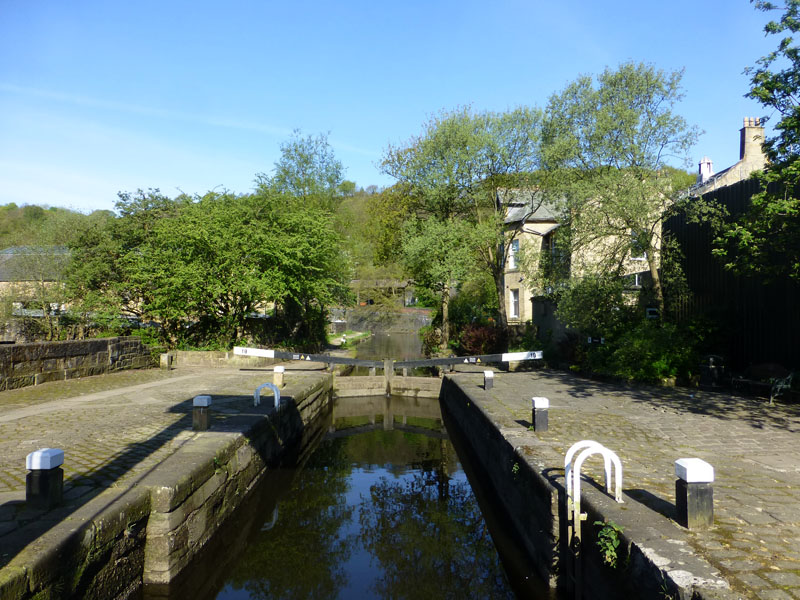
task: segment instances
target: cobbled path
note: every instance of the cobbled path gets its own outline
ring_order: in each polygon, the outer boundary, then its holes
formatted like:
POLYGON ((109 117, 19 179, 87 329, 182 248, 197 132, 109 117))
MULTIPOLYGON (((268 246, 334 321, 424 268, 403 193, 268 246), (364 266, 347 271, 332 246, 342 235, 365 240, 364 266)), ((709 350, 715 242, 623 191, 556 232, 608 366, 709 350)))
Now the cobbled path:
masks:
MULTIPOLYGON (((63 382, 53 382, 30 388, 0 392, 0 551, 4 546, 4 538, 39 516, 36 511, 24 510, 26 468, 25 460, 28 453, 43 447, 64 449, 64 497, 66 503, 80 503, 106 489, 129 487, 193 436, 191 413, 193 396, 210 393, 214 399, 212 410, 216 421, 241 412, 251 406, 254 387, 272 379, 272 373, 234 369, 182 369, 168 372, 155 370, 119 373, 63 382)), ((0 567, 12 557, 0 552, 0 567)))
MULTIPOLYGON (((547 396, 551 402, 549 431, 536 442, 544 440, 562 456, 573 442, 591 437, 615 451, 623 459, 625 492, 670 518, 674 517, 674 460, 696 455, 714 465, 715 527, 690 533, 691 545, 726 576, 734 590, 744 597, 758 599, 800 599, 800 405, 769 406, 765 401, 683 389, 637 388, 598 383, 560 372, 538 371, 529 373, 497 373, 491 396, 497 407, 519 423, 515 444, 524 443, 527 436, 538 436, 524 425, 531 419, 530 397, 547 396)), ((191 429, 191 399, 200 392, 214 395, 214 419, 241 412, 251 405, 252 389, 271 378, 271 373, 230 369, 183 369, 175 371, 136 371, 54 383, 0 393, 0 544, 25 522, 25 456, 42 446, 65 449, 65 496, 68 502, 78 502, 102 489, 129 486, 194 435, 191 429)), ((589 460, 585 465, 598 482, 602 477, 589 460)), ((458 376, 479 379, 480 374, 464 374, 458 376)))
MULTIPOLYGON (((690 544, 727 578, 733 590, 750 599, 800 599, 800 405, 771 406, 763 400, 678 388, 636 388, 595 382, 559 372, 540 371, 522 374, 497 374, 491 399, 521 425, 519 435, 514 434, 515 444, 524 444, 525 436, 538 436, 524 426, 531 420, 531 396, 544 396, 550 399, 549 432, 537 437, 537 443, 544 441, 563 456, 573 443, 582 439, 594 439, 617 453, 622 460, 626 493, 674 520, 675 485, 674 460, 685 457, 700 457, 715 468, 714 496, 715 526, 710 530, 690 532, 690 544)), ((602 481, 602 468, 592 472, 594 460, 584 464, 596 481, 602 481)))

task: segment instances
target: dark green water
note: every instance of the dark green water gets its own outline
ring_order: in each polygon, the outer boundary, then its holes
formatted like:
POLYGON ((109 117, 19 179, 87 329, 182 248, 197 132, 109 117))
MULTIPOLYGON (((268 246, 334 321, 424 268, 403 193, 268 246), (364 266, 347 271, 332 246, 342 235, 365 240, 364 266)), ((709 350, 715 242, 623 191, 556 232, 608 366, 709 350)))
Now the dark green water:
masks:
MULTIPOLYGON (((481 507, 444 428, 437 400, 374 397, 338 399, 327 419, 313 426, 323 439, 297 449, 281 468, 273 469, 214 538, 202 555, 170 586, 145 586, 143 600, 211 600, 369 598, 425 599, 515 598, 511 585, 520 598, 545 598, 534 584, 531 570, 507 522, 492 510, 492 490, 479 485, 481 507), (486 513, 512 578, 510 584, 480 508, 486 513)), ((379 334, 359 346, 359 358, 414 358, 420 356, 417 334, 379 334)), ((469 468, 472 481, 481 479, 469 468)))
POLYGON ((216 599, 316 598, 514 598, 481 513, 451 445, 436 421, 408 418, 406 427, 431 432, 427 435, 406 430, 375 430, 348 436, 344 420, 337 421, 334 437, 324 440, 278 502, 276 520, 269 518, 248 541, 241 559, 233 564, 216 599))

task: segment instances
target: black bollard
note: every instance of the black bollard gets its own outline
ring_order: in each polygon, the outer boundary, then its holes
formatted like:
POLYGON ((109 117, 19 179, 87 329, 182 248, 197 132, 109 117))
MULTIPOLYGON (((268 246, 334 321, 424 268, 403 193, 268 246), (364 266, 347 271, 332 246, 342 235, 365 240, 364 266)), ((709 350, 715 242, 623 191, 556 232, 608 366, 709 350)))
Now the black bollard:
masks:
POLYGON ((63 496, 63 469, 60 468, 64 461, 64 453, 62 449, 44 448, 28 454, 26 458, 26 467, 29 471, 26 477, 26 506, 30 508, 48 510, 60 504, 63 496))
POLYGON ((534 431, 539 432, 544 432, 548 430, 548 422, 549 400, 548 398, 540 397, 532 397, 532 419, 534 431))
POLYGON ((193 398, 192 428, 196 431, 208 431, 210 424, 210 416, 209 414, 211 402, 211 396, 207 395, 200 395, 193 398))
POLYGON ((689 529, 699 529, 713 526, 714 517, 713 508, 713 492, 714 470, 710 464, 698 458, 685 458, 675 461, 676 483, 676 501, 677 519, 680 524, 689 529))

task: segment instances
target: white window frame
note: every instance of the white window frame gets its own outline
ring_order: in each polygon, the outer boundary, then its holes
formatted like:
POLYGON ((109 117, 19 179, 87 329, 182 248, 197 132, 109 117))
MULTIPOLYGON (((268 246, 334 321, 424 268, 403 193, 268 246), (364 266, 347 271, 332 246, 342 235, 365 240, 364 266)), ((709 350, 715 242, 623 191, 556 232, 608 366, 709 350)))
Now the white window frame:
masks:
POLYGON ((647 253, 645 250, 640 256, 634 256, 633 251, 637 241, 637 236, 635 231, 631 229, 631 254, 630 259, 636 261, 647 261, 647 253))
POLYGON ((510 289, 509 304, 509 318, 520 319, 520 291, 518 288, 510 289))
POLYGON ((508 270, 518 270, 517 256, 519 252, 519 247, 520 243, 518 238, 511 240, 509 245, 508 262, 508 270))

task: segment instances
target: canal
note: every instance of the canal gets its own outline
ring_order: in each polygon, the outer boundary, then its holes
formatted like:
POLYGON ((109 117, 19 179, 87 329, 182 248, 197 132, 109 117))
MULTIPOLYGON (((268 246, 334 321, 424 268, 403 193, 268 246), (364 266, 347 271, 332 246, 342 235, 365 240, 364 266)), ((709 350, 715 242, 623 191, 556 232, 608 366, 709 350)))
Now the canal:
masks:
MULTIPOLYGON (((307 447, 298 449, 278 470, 274 468, 200 558, 170 586, 147 586, 143 593, 144 600, 169 599, 243 600, 277 598, 490 598, 539 597, 528 578, 531 569, 518 561, 519 553, 501 515, 482 513, 491 510, 491 490, 479 490, 480 506, 466 473, 475 481, 480 478, 461 462, 445 429, 437 400, 375 397, 335 399, 332 411, 320 428, 321 436, 307 447)), ((378 335, 358 353, 360 358, 414 357, 415 338, 405 334, 378 335), (399 343, 405 356, 392 351, 392 342, 399 343)))

